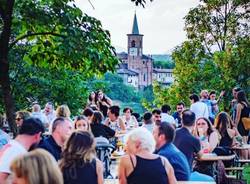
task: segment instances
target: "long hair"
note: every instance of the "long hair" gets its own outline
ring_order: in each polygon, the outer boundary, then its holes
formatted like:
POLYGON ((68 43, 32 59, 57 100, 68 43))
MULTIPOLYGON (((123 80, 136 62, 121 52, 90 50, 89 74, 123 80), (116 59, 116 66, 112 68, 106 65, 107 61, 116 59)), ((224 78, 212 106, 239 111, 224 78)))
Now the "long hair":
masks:
POLYGON ((69 118, 71 114, 71 113, 68 106, 66 105, 62 105, 58 107, 57 106, 56 112, 56 116, 59 117, 69 118))
POLYGON ((17 177, 23 178, 26 182, 26 184, 47 184, 51 183, 56 184, 63 184, 63 178, 60 170, 57 163, 53 157, 46 151, 41 149, 37 149, 35 150, 30 152, 17 158, 12 162, 11 167, 10 167, 12 172, 14 172, 17 177))
POLYGON ((233 124, 232 120, 228 114, 229 113, 224 112, 220 112, 217 116, 215 120, 215 126, 218 131, 219 131, 220 135, 224 137, 225 136, 227 132, 227 128, 233 128, 233 124))
POLYGON ((92 120, 92 124, 100 124, 102 122, 103 118, 103 114, 99 111, 94 111, 92 120))
POLYGON ((199 136, 199 133, 197 127, 197 122, 201 119, 202 119, 207 123, 208 127, 208 128, 207 132, 206 132, 209 137, 210 135, 214 130, 214 128, 213 128, 211 123, 210 120, 204 117, 201 117, 197 119, 195 125, 195 129, 194 134, 198 136, 199 136))
POLYGON ((97 96, 96 92, 93 91, 89 94, 88 99, 90 102, 94 100, 96 100, 96 94, 97 96), (93 92, 95 95, 94 99, 93 100, 91 96, 92 94, 93 92))
POLYGON ((96 157, 94 139, 93 135, 89 132, 81 131, 82 130, 78 130, 74 132, 73 132, 67 141, 64 149, 62 153, 62 158, 59 164, 61 170, 70 166, 74 166, 79 165, 77 164, 83 165, 86 163, 91 163, 96 157))
POLYGON ((247 104, 247 106, 250 106, 250 105, 247 99, 245 92, 242 90, 241 90, 237 93, 237 97, 236 97, 238 102, 241 103, 242 103, 242 102, 247 104))

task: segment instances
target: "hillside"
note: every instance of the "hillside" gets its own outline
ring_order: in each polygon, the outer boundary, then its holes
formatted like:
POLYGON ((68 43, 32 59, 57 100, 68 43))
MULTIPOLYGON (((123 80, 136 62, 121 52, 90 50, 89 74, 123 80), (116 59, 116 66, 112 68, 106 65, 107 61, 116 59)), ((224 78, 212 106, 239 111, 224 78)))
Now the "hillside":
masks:
POLYGON ((171 55, 161 54, 156 54, 154 55, 153 53, 152 57, 154 60, 155 61, 171 61, 172 63, 172 59, 171 55))

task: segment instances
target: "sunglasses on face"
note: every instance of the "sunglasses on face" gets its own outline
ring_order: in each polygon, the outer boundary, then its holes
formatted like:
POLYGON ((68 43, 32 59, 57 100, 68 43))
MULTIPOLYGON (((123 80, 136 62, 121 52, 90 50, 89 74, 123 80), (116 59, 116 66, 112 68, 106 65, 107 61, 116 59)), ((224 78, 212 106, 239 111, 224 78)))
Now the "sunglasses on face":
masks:
POLYGON ((15 120, 19 121, 23 118, 17 118, 15 120))

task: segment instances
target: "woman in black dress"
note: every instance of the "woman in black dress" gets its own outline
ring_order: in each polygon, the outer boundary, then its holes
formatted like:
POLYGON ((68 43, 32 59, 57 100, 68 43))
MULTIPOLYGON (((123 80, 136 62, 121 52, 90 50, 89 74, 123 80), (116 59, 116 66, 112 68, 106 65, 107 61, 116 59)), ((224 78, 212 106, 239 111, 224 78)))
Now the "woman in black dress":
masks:
POLYGON ((246 130, 244 127, 242 120, 243 117, 248 117, 250 112, 250 105, 246 97, 246 95, 244 91, 242 90, 238 92, 236 96, 237 102, 237 106, 235 122, 236 126, 237 127, 239 132, 243 138, 243 142, 246 143, 247 143, 247 141, 249 130, 246 130))
POLYGON ((72 133, 67 142, 62 154, 62 158, 60 161, 59 165, 62 171, 64 180, 64 184, 78 184, 82 183, 87 184, 103 184, 103 165, 101 161, 96 157, 94 139, 91 133, 84 131, 79 130, 72 133))

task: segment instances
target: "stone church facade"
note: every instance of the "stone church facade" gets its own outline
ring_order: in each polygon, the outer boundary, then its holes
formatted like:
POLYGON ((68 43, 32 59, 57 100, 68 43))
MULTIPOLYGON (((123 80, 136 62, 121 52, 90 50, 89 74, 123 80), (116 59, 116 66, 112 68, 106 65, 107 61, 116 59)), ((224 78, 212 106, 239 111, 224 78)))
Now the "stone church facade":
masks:
POLYGON ((133 86, 138 89, 142 89, 150 85, 152 85, 153 80, 159 80, 157 79, 159 78, 154 76, 158 76, 158 72, 164 73, 165 72, 160 70, 162 69, 156 69, 158 70, 153 69, 153 60, 151 56, 144 55, 143 52, 143 36, 145 35, 140 34, 139 31, 136 14, 135 13, 133 23, 132 32, 131 34, 127 34, 128 39, 127 48, 127 53, 124 52, 116 54, 121 61, 121 65, 120 63, 118 70, 117 68, 117 73, 123 78, 124 82, 128 84, 133 86))

